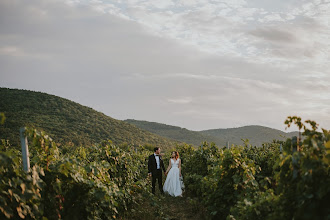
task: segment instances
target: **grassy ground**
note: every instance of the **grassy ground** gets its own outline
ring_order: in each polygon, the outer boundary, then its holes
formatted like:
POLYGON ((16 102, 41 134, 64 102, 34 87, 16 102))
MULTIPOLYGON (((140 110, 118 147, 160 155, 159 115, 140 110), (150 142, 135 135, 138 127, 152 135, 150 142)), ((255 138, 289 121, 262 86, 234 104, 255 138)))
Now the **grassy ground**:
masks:
POLYGON ((168 195, 161 195, 156 193, 156 195, 150 198, 145 200, 132 210, 129 210, 128 216, 123 219, 126 220, 130 219, 157 220, 182 220, 186 219, 193 220, 197 220, 210 219, 207 215, 205 210, 198 200, 191 198, 184 194, 183 193, 183 197, 172 197, 168 195))
POLYGON ((165 215, 165 219, 173 220, 186 219, 195 220, 208 219, 205 217, 206 212, 205 211, 198 201, 189 197, 172 197, 168 195, 164 196, 163 205, 163 211, 165 215))

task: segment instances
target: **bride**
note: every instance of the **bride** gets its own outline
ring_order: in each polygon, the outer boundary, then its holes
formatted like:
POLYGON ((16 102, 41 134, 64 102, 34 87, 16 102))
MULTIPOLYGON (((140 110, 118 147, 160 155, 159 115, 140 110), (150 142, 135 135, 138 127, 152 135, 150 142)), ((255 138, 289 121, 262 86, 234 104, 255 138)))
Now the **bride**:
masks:
POLYGON ((165 175, 167 175, 163 188, 163 191, 166 192, 172 196, 178 197, 176 196, 182 196, 182 188, 180 180, 181 174, 181 161, 179 158, 179 154, 177 151, 173 151, 172 154, 167 171, 166 170, 165 175))

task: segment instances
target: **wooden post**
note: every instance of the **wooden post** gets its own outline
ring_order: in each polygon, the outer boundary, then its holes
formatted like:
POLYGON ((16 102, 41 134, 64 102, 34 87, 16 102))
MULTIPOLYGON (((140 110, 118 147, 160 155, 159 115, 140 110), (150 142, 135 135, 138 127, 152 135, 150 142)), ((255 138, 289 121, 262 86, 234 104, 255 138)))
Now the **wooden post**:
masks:
POLYGON ((298 147, 297 151, 298 149, 298 151, 302 151, 302 137, 300 129, 299 131, 299 137, 297 141, 298 147))
POLYGON ((227 141, 226 144, 227 149, 230 149, 229 141, 227 141))
MULTIPOLYGON (((297 162, 296 158, 292 155, 293 172, 293 179, 295 179, 296 178, 298 173, 297 168, 297 162)), ((296 151, 297 153, 297 137, 295 136, 293 137, 292 138, 292 152, 293 150, 292 154, 294 154, 296 151)))
POLYGON ((292 144, 291 142, 292 146, 292 150, 294 154, 297 150, 297 137, 295 136, 293 137, 292 138, 292 144))
POLYGON ((27 137, 25 135, 25 128, 21 128, 20 131, 20 135, 22 151, 22 157, 23 167, 24 171, 29 172, 30 168, 29 154, 28 147, 27 137))

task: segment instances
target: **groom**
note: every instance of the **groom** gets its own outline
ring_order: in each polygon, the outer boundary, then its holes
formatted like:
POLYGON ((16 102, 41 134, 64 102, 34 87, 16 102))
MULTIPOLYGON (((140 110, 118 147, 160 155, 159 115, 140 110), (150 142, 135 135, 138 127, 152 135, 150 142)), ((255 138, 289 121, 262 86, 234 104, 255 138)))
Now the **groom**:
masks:
POLYGON ((163 161, 160 154, 160 149, 161 148, 158 147, 154 148, 154 154, 153 154, 149 156, 148 165, 148 173, 152 178, 152 193, 155 194, 155 188, 156 180, 158 180, 159 188, 160 191, 163 195, 162 178, 162 169, 165 173, 165 169, 163 161))

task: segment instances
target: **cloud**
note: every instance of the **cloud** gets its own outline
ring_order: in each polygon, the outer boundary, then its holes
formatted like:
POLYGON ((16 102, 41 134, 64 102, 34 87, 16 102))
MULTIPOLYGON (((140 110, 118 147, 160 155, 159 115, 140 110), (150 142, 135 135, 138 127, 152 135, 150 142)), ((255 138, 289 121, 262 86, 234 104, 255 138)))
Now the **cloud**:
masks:
POLYGON ((259 19, 260 22, 272 22, 276 21, 277 22, 282 22, 286 20, 283 18, 282 18, 281 14, 277 13, 270 13, 259 19))
POLYGON ((162 6, 150 1, 72 1, 38 0, 25 1, 17 0, 2 0, 0 4, 0 62, 1 86, 43 91, 70 99, 94 108, 118 119, 134 118, 171 124, 198 130, 213 128, 240 126, 250 124, 260 124, 283 129, 283 121, 287 115, 293 114, 320 121, 329 128, 330 124, 327 114, 330 110, 329 63, 329 25, 325 23, 327 7, 324 3, 302 6, 291 0, 288 8, 286 1, 278 1, 270 3, 255 0, 253 4, 249 1, 162 1, 162 6), (284 19, 266 19, 270 15, 284 19))
POLYGON ((184 98, 179 98, 169 99, 171 98, 167 99, 168 102, 176 104, 187 104, 192 102, 192 98, 190 97, 182 97, 184 98))
POLYGON ((13 46, 5 46, 1 48, 0 49, 0 54, 7 56, 24 56, 25 54, 20 48, 13 46))
MULTIPOLYGON (((275 3, 265 3, 261 1, 246 1, 242 0, 234 1, 214 1, 202 0, 200 1, 180 1, 175 3, 172 1, 163 1, 163 7, 156 8, 153 1, 135 1, 111 5, 116 9, 117 16, 124 16, 139 23, 144 25, 152 33, 158 36, 164 36, 179 40, 186 44, 195 46, 200 50, 215 53, 222 55, 239 56, 250 55, 255 62, 265 63, 265 57, 274 58, 279 58, 283 56, 281 53, 267 52, 267 50, 259 51, 252 48, 253 42, 261 43, 250 37, 251 33, 267 41, 260 41, 266 44, 268 40, 287 42, 305 44, 305 38, 311 39, 316 37, 308 33, 307 29, 299 28, 301 18, 312 19, 314 27, 319 26, 325 21, 318 18, 325 16, 325 12, 329 12, 328 4, 316 1, 312 2, 306 1, 301 2, 295 1, 278 1, 275 3), (290 21, 292 25, 288 26, 286 21, 290 21), (301 7, 298 3, 302 3, 301 7)), ((284 53, 286 57, 291 56, 291 53, 284 53)), ((103 6, 108 4, 102 3, 98 3, 103 6)), ((310 51, 305 53, 310 55, 310 51)))
POLYGON ((288 43, 293 43, 297 40, 295 36, 292 32, 281 30, 280 30, 273 28, 267 28, 269 29, 263 28, 258 28, 260 29, 256 29, 250 32, 253 35, 257 37, 259 37, 265 40, 273 41, 277 42, 278 41, 288 43))

